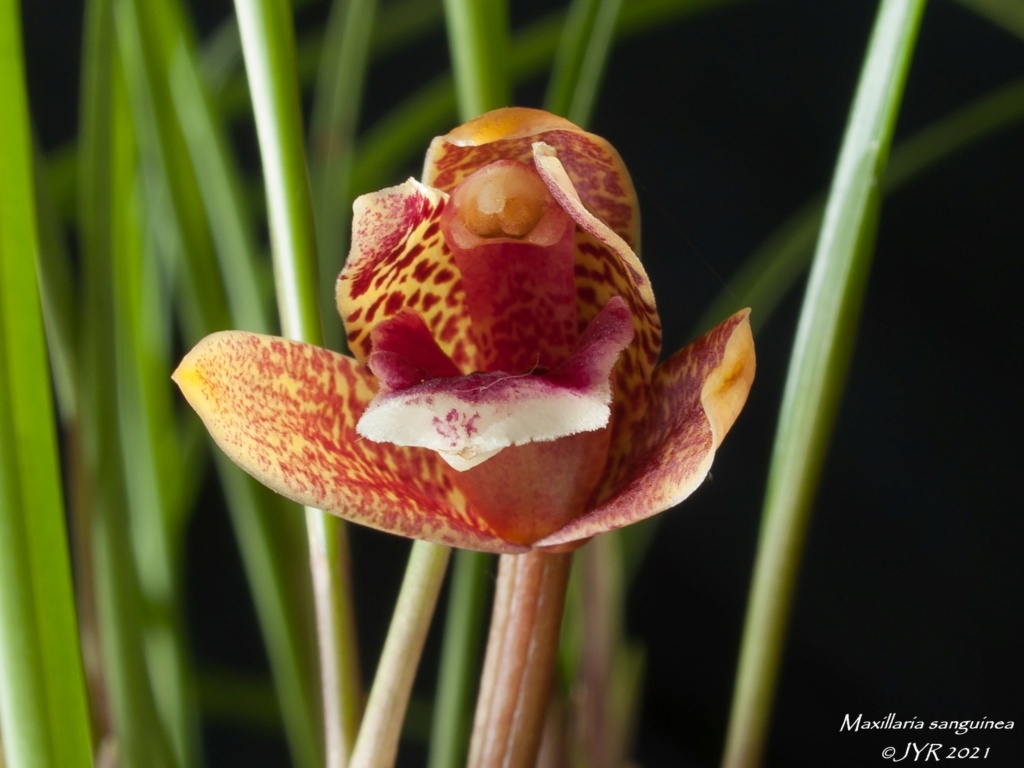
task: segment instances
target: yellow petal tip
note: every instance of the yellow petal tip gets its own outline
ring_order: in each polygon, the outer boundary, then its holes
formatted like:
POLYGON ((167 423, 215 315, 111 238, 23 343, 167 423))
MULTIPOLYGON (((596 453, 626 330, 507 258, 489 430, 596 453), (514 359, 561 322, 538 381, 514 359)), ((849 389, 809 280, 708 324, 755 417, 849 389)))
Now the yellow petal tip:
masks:
POLYGON ((171 378, 183 393, 187 399, 191 399, 190 394, 196 391, 205 382, 205 378, 199 369, 194 363, 194 350, 185 356, 171 375, 171 378))
POLYGON ((756 361, 752 332, 749 320, 750 308, 737 312, 734 318, 739 321, 731 332, 721 363, 705 382, 702 392, 702 401, 714 429, 716 447, 720 443, 734 423, 745 403, 755 375, 756 361))

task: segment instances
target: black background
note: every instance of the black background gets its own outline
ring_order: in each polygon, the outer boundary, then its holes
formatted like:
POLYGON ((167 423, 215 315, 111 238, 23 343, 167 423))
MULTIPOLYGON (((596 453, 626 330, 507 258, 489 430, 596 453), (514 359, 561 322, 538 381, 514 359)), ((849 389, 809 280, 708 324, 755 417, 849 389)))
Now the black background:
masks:
MULTIPOLYGON (((1022 604, 1021 431, 1021 257, 1024 252, 1024 130, 1018 125, 942 162, 887 198, 851 374, 810 529, 778 692, 767 762, 771 766, 881 766, 881 748, 913 741, 992 748, 985 765, 1020 765, 1024 759, 1020 612, 1022 604), (1015 731, 838 733, 845 714, 881 720, 893 711, 900 718, 1017 720, 1015 731)), ((644 220, 644 256, 661 308, 668 352, 685 344, 698 318, 757 244, 806 200, 827 188, 875 11, 874 2, 745 2, 625 41, 615 49, 592 127, 620 149, 639 189, 644 220)), ((628 630, 648 648, 645 695, 635 757, 643 766, 714 766, 721 752, 775 422, 802 292, 802 282, 758 331, 758 375, 749 403, 716 460, 711 479, 684 505, 660 516, 658 533, 628 597, 628 630)), ((950 0, 934 0, 927 8, 898 126, 897 141, 1024 72, 1024 43, 950 0)), ((203 668, 258 672, 265 664, 228 524, 214 503, 196 515, 190 529, 188 559, 192 642, 203 668)), ((24 4, 31 95, 37 130, 46 149, 59 146, 74 136, 81 15, 79 3, 24 4)), ((370 671, 401 574, 407 543, 360 530, 353 534, 364 662, 370 671)), ((368 91, 367 126, 420 81, 448 66, 441 30, 429 40, 374 67, 368 91)), ((279 736, 212 721, 206 729, 209 766, 286 765, 288 756, 279 736)), ((200 22, 206 28, 232 9, 221 1, 201 7, 200 22)), ((544 83, 537 81, 516 92, 520 103, 539 106, 544 83)), ((516 25, 536 11, 512 1, 516 25)), ((407 747, 402 764, 419 765, 419 752, 407 747)), ((431 672, 427 667, 417 688, 429 696, 431 672)), ((426 659, 437 657, 433 635, 426 659)))

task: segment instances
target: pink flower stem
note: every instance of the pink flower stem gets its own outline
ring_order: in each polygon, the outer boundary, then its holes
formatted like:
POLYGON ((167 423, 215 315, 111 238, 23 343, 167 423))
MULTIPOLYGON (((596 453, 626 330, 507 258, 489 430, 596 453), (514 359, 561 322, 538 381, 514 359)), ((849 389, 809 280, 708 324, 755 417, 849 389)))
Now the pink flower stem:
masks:
POLYGON ((536 762, 550 697, 569 572, 572 559, 571 553, 553 554, 531 552, 523 555, 503 555, 500 560, 493 613, 470 747, 469 768, 533 768, 536 762))

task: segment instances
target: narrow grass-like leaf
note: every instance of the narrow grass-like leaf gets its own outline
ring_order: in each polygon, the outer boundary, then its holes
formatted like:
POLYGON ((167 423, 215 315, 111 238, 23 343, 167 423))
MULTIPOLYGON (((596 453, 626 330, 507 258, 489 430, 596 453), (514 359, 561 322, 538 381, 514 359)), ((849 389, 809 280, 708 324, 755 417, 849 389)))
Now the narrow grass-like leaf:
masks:
POLYGON ((841 399, 871 259, 881 196, 881 182, 911 56, 924 5, 924 0, 882 0, 845 133, 820 234, 792 354, 773 453, 724 760, 725 767, 759 765, 764 750, 770 710, 806 530, 825 455, 841 399))
MULTIPOLYGON (((431 81, 378 121, 358 143, 352 175, 352 189, 358 193, 395 182, 400 168, 418 159, 425 150, 425 138, 446 132, 455 122, 459 113, 456 103, 454 81, 446 74, 431 81)), ((561 39, 564 13, 556 12, 543 17, 520 29, 512 36, 508 56, 508 66, 512 82, 518 83, 542 73, 550 64, 561 39)), ((692 0, 686 3, 675 0, 631 0, 622 6, 616 29, 616 39, 621 40, 636 36, 658 25, 671 23, 746 0, 692 0)))
POLYGON ((216 448, 214 458, 257 613, 277 692, 279 713, 284 724, 293 762, 297 768, 314 768, 324 765, 318 721, 315 664, 316 646, 309 628, 313 614, 309 592, 309 572, 297 554, 305 550, 302 520, 295 505, 274 494, 244 473, 216 448))
POLYGON ((371 43, 371 50, 374 57, 383 56, 441 27, 444 22, 444 8, 442 0, 394 0, 381 9, 380 18, 382 22, 374 26, 371 43))
MULTIPOLYGON (((253 598, 279 699, 279 709, 295 764, 307 768, 323 764, 318 737, 312 653, 308 599, 308 578, 295 567, 303 549, 300 520, 293 505, 267 490, 232 464, 219 451, 215 451, 216 465, 253 598)), ((215 118, 203 94, 194 61, 184 49, 177 50, 171 74, 172 90, 195 173, 204 170, 201 190, 225 285, 231 286, 226 298, 231 319, 224 321, 232 327, 268 333, 273 327, 253 277, 260 272, 249 217, 240 196, 239 182, 215 118)), ((217 331, 216 327, 202 328, 201 334, 217 331)))
POLYGON ((189 153, 175 117, 168 79, 173 52, 183 41, 176 15, 166 2, 141 2, 137 0, 118 0, 119 42, 133 58, 127 73, 133 118, 140 145, 143 190, 150 208, 147 212, 159 252, 170 275, 191 277, 188 289, 194 299, 178 307, 188 335, 198 334, 202 328, 225 329, 228 315, 221 303, 225 290, 219 274, 211 236, 196 178, 192 173, 189 153), (187 258, 190 270, 178 270, 176 265, 187 258))
POLYGON ((157 283, 156 260, 139 239, 115 248, 113 265, 115 326, 113 341, 116 347, 117 367, 116 373, 120 434, 128 505, 131 512, 130 530, 145 608, 140 625, 144 632, 145 653, 161 718, 166 724, 179 764, 190 765, 197 763, 199 725, 194 690, 194 680, 184 632, 181 578, 182 509, 175 507, 176 492, 184 473, 183 454, 177 442, 169 389, 166 385, 168 343, 165 332, 166 302, 157 283))
POLYGON ((963 5, 1001 27, 1007 31, 1019 37, 1024 38, 1024 5, 1018 0, 957 0, 963 5))
MULTIPOLYGON (((792 289, 810 262, 823 214, 824 194, 804 204, 758 246, 691 330, 691 336, 695 336, 741 308, 748 306, 754 309, 751 319, 755 332, 767 325, 785 295, 792 289)), ((889 195, 952 156, 993 134, 1024 120, 1024 78, 998 88, 930 125, 892 148, 885 174, 882 191, 889 195)), ((659 524, 659 518, 653 518, 640 524, 627 527, 616 534, 623 539, 629 581, 635 575, 659 524)))
MULTIPOLYGON (((154 633, 151 610, 158 598, 173 600, 172 595, 147 593, 147 587, 165 588, 174 575, 164 572, 169 559, 165 540, 156 546, 161 553, 140 552, 137 542, 146 529, 132 503, 161 503, 147 497, 154 487, 143 479, 133 490, 126 486, 130 471, 140 469, 138 465, 129 468, 124 459, 132 445, 125 444, 125 436, 134 437, 127 426, 123 432, 104 441, 118 445, 121 456, 104 456, 102 461, 112 468, 108 477, 100 474, 101 488, 109 495, 101 501, 92 532, 104 653, 104 670, 113 692, 111 702, 118 742, 127 764, 148 764, 156 768, 182 766, 190 751, 185 742, 190 738, 184 708, 188 707, 185 678, 181 670, 182 650, 166 647, 182 640, 165 631, 176 622, 173 617, 158 619, 159 627, 154 633), (153 671, 151 664, 159 663, 176 665, 153 671)), ((113 352, 114 366, 104 372, 103 378, 125 385, 126 343, 116 344, 124 320, 117 317, 120 302, 117 270, 143 250, 141 216, 136 203, 135 147, 122 96, 115 95, 111 163, 110 251, 106 254, 109 264, 93 266, 94 274, 108 279, 111 305, 103 314, 109 326, 96 326, 113 352)), ((118 429, 120 419, 135 416, 121 407, 120 392, 107 381, 104 399, 103 411, 115 414, 109 428, 118 429)), ((147 531, 160 538, 163 531, 147 531)), ((166 510, 148 509, 154 515, 166 510)))
POLYGON ((315 239, 310 189, 305 156, 296 66, 293 26, 289 4, 283 0, 237 0, 236 5, 261 154, 277 289, 278 308, 283 332, 287 337, 315 344, 322 341, 321 325, 313 288, 317 279, 315 239))
POLYGON ((319 267, 320 304, 322 308, 326 343, 332 349, 342 349, 342 326, 336 315, 334 293, 337 275, 345 258, 351 215, 351 191, 349 187, 356 129, 369 58, 371 37, 377 0, 335 0, 328 23, 320 61, 312 112, 310 134, 310 165, 317 236, 321 257, 319 267))
POLYGON ((46 159, 36 152, 34 168, 39 244, 39 286, 54 386, 60 419, 65 425, 74 421, 77 407, 75 384, 78 380, 77 337, 78 298, 72 284, 72 262, 63 239, 60 221, 50 185, 46 159))
MULTIPOLYGON (((179 3, 155 0, 134 5, 137 33, 146 54, 136 74, 148 74, 138 85, 147 106, 137 111, 137 128, 147 141, 149 203, 154 207, 151 219, 164 222, 162 241, 169 272, 183 278, 179 293, 188 337, 193 339, 231 326, 266 332, 272 329, 257 282, 261 267, 255 250, 252 224, 241 201, 237 173, 226 150, 226 142, 199 80, 191 31, 179 3)), ((309 768, 323 764, 315 728, 316 695, 313 685, 307 612, 308 581, 292 567, 301 548, 300 520, 283 508, 287 506, 217 454, 216 462, 260 622, 280 702, 281 713, 295 764, 309 768)))
POLYGON ((114 43, 113 4, 106 2, 93 2, 87 9, 84 60, 80 201, 84 285, 80 392, 83 469, 79 475, 77 523, 87 531, 91 549, 83 555, 86 588, 95 589, 96 611, 108 703, 117 741, 125 763, 170 767, 178 764, 153 695, 146 660, 143 600, 133 549, 118 421, 117 393, 111 381, 116 372, 113 262, 118 252, 142 247, 135 193, 136 146, 132 134, 121 66, 114 43))
MULTIPOLYGON (((697 324, 694 330, 709 327, 743 306, 754 307, 752 319, 755 329, 763 326, 809 264, 816 236, 820 228, 825 203, 823 194, 806 203, 763 242, 730 280, 726 288, 697 324)), ((1024 119, 1024 78, 1000 87, 933 123, 894 147, 889 158, 882 187, 885 194, 891 194, 921 174, 977 142, 1024 119)))
MULTIPOLYGON (((284 0, 235 0, 263 167, 279 310, 284 335, 317 345, 322 343, 316 288, 317 271, 312 207, 304 149, 296 69, 294 36, 289 4, 284 0)), ((361 704, 351 587, 347 580, 348 549, 342 522, 317 510, 307 509, 306 517, 319 640, 321 686, 323 698, 327 765, 342 766, 351 747, 361 704)))
MULTIPOLYGON (((150 238, 131 232, 117 241, 112 253, 114 332, 120 435, 131 532, 142 594, 146 605, 143 626, 147 665, 152 673, 154 698, 180 765, 193 765, 197 760, 199 725, 195 703, 195 684, 184 634, 180 559, 184 521, 183 510, 172 505, 184 469, 174 427, 171 389, 167 384, 171 327, 167 293, 157 272, 156 239, 168 239, 167 229, 174 216, 154 218, 151 210, 149 221, 161 221, 161 230, 150 227, 150 238)), ((135 4, 122 0, 115 5, 117 35, 135 116, 136 131, 149 158, 146 188, 157 188, 157 129, 149 116, 159 114, 150 83, 162 75, 161 60, 146 42, 135 4)), ((133 226, 124 215, 124 230, 133 226)))
MULTIPOLYGON (((271 333, 275 327, 266 308, 260 285, 261 273, 269 271, 258 257, 254 225, 244 200, 239 172, 228 150, 228 140, 221 121, 205 92, 192 47, 183 40, 172 54, 168 74, 175 115, 186 143, 192 174, 202 180, 197 185, 212 238, 232 326, 260 333, 271 333)), ((182 18, 181 12, 173 14, 177 20, 182 18)))
POLYGON ((464 122, 494 108, 510 105, 512 96, 508 59, 510 49, 508 29, 508 9, 505 0, 445 0, 446 19, 448 31, 449 48, 457 91, 460 117, 464 122))
MULTIPOLYGON (((625 595, 621 545, 619 537, 601 536, 578 554, 581 631, 576 674, 583 694, 579 709, 580 724, 577 733, 585 736, 585 742, 575 745, 587 758, 590 765, 615 765, 624 763, 629 755, 623 751, 626 746, 624 733, 618 733, 632 717, 630 712, 618 720, 613 717, 615 703, 611 689, 614 659, 624 648, 624 605, 625 595)), ((618 705, 624 707, 628 702, 620 701, 618 705)))
POLYGON ((33 166, 18 3, 0 1, 0 103, 4 103, 5 115, 0 124, 0 292, 0 518, 0 690, 0 726, 7 763, 28 768, 92 766, 92 745, 72 585, 54 416, 37 275, 39 250, 34 201, 33 166))
POLYGON ((545 101, 545 109, 562 115, 579 125, 586 125, 591 119, 607 62, 623 0, 574 0, 566 16, 560 45, 556 54, 552 75, 545 101))
MULTIPOLYGON (((221 24, 203 46, 202 68, 226 118, 233 119, 251 108, 247 83, 241 71, 241 43, 236 20, 232 17, 221 24)), ((379 58, 432 32, 443 24, 443 8, 441 0, 398 0, 386 4, 379 13, 380 22, 373 25, 368 42, 371 58, 379 58)), ((297 41, 297 67, 300 83, 304 87, 318 78, 323 57, 323 47, 329 43, 314 30, 297 41)))

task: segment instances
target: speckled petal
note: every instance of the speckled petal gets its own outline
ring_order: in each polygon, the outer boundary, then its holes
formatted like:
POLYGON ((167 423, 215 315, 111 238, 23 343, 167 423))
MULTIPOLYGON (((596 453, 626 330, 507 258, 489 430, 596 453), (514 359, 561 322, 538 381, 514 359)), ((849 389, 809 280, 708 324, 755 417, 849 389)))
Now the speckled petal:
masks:
POLYGON ((532 147, 537 170, 555 200, 576 222, 580 229, 603 247, 584 254, 585 262, 576 261, 577 282, 611 294, 603 300, 595 299, 587 303, 603 307, 611 295, 623 296, 630 306, 638 336, 634 343, 642 357, 637 364, 651 371, 660 352, 660 325, 650 281, 639 259, 628 242, 602 220, 588 210, 556 150, 548 144, 537 142, 532 147), (587 272, 579 274, 584 264, 587 272))
POLYGON ((556 150, 548 144, 538 142, 533 145, 535 166, 555 200, 578 224, 575 254, 575 268, 578 318, 581 323, 587 323, 612 296, 621 296, 626 300, 632 314, 635 332, 634 340, 618 361, 615 372, 614 415, 608 469, 609 475, 618 472, 629 449, 627 438, 647 410, 648 384, 661 351, 661 326, 650 281, 640 261, 628 243, 584 206, 556 150))
POLYGON ((635 192, 627 170, 615 149, 603 138, 584 131, 569 121, 541 110, 513 107, 493 111, 460 126, 448 134, 434 139, 427 153, 422 179, 428 185, 449 192, 467 175, 492 162, 502 159, 530 162, 533 142, 542 141, 555 148, 586 207, 636 249, 639 243, 639 215, 635 192))
POLYGON ((184 359, 173 377, 222 450, 243 469, 274 490, 299 503, 320 508, 350 520, 388 532, 449 545, 498 552, 522 550, 500 538, 488 524, 467 509, 465 498, 451 483, 440 460, 433 453, 360 439, 355 430, 356 422, 375 393, 375 383, 368 370, 351 359, 323 349, 278 338, 234 331, 214 334, 201 341, 184 359))
POLYGON ((370 332, 374 325, 406 309, 420 315, 443 350, 459 367, 467 371, 477 368, 475 348, 470 331, 470 319, 458 270, 441 233, 440 221, 447 199, 446 195, 410 179, 406 183, 360 197, 355 201, 351 252, 335 286, 338 309, 344 324, 350 348, 359 362, 367 360, 372 348, 370 332))
POLYGON ((576 519, 534 545, 539 548, 555 548, 639 521, 675 505, 691 494, 705 479, 718 447, 738 415, 745 401, 754 377, 755 361, 753 342, 748 319, 749 310, 744 310, 725 321, 658 367, 652 380, 650 408, 634 433, 629 456, 611 496, 589 513, 576 519))

